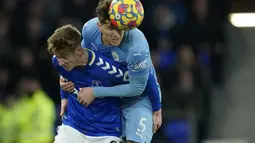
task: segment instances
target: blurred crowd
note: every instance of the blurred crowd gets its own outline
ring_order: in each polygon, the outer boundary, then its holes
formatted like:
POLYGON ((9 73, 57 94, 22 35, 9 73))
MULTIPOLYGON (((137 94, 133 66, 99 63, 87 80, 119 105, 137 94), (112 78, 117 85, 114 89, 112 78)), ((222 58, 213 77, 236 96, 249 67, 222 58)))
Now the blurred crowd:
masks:
MULTIPOLYGON (((198 141, 206 137, 207 125, 210 115, 210 90, 212 86, 222 87, 223 81, 221 77, 222 67, 226 48, 224 44, 223 24, 226 12, 223 1, 217 0, 192 0, 188 1, 182 0, 141 0, 145 9, 145 18, 142 24, 139 28, 143 31, 151 47, 151 55, 155 68, 157 69, 158 77, 162 90, 162 97, 164 117, 164 124, 154 138, 154 142, 189 143, 192 139, 198 141)), ((61 122, 59 115, 60 99, 58 81, 58 76, 51 66, 51 57, 46 50, 46 41, 49 36, 56 28, 65 24, 72 24, 81 30, 84 23, 95 16, 95 10, 98 0, 0 0, 0 143, 28 143, 32 142, 41 143, 46 143, 54 141, 55 129, 61 122)))

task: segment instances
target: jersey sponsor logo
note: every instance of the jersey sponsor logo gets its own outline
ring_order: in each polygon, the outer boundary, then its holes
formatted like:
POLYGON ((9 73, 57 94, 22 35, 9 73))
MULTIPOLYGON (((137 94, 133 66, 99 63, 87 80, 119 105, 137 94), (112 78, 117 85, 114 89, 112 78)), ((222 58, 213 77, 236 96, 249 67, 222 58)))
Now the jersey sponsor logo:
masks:
POLYGON ((112 52, 112 56, 115 61, 119 61, 119 54, 118 56, 117 52, 112 52))
POLYGON ((141 70, 146 69, 148 64, 148 60, 146 58, 145 60, 139 63, 134 65, 133 70, 141 70))

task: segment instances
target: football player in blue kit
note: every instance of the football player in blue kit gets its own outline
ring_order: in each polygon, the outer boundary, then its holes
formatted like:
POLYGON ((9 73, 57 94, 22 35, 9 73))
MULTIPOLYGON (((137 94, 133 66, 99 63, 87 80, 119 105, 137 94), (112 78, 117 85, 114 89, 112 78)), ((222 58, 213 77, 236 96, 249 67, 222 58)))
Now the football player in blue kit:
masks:
MULTIPOLYGON (((102 97, 122 97, 122 112, 124 119, 124 135, 128 142, 150 143, 154 132, 160 127, 162 122, 161 113, 161 94, 151 94, 145 91, 150 75, 154 75, 154 79, 156 80, 156 73, 150 57, 149 45, 145 37, 141 31, 137 29, 125 31, 117 30, 110 21, 108 11, 112 0, 101 0, 96 10, 97 14, 97 18, 93 18, 84 24, 82 31, 83 40, 82 41, 82 47, 97 51, 109 57, 122 64, 127 66, 128 70, 129 83, 110 87, 91 87, 83 88, 80 92, 80 100, 87 106, 92 103, 96 99, 102 97)), ((67 91, 73 91, 72 83, 68 82, 66 83, 61 80, 60 81, 61 88, 67 91)), ((158 91, 160 93, 159 85, 157 85, 158 91)))
MULTIPOLYGON (((55 143, 63 142, 66 143, 76 142, 74 143, 90 142, 101 143, 120 142, 121 123, 120 102, 118 97, 106 98, 102 97, 97 99, 88 107, 83 106, 84 102, 80 100, 79 91, 82 87, 105 86, 110 86, 128 83, 127 74, 128 68, 124 65, 122 65, 115 61, 101 54, 85 48, 81 48, 80 42, 81 36, 80 32, 74 27, 70 25, 67 25, 57 29, 54 33, 48 40, 48 51, 53 54, 52 62, 53 66, 61 76, 67 80, 72 82, 75 84, 74 91, 70 93, 61 90, 61 96, 63 100, 68 100, 67 112, 63 115, 63 123, 58 130, 58 134, 55 139, 55 143)), ((147 86, 145 92, 159 95, 156 81, 152 73, 149 77, 147 86)))
POLYGON ((126 82, 120 74, 125 68, 120 68, 113 60, 101 55, 99 55, 92 51, 81 47, 80 42, 81 38, 81 34, 77 29, 70 25, 66 25, 57 29, 48 40, 48 51, 54 55, 52 59, 52 65, 62 77, 75 83, 74 92, 70 93, 61 90, 61 95, 62 101, 68 101, 68 104, 66 112, 63 117, 63 122, 58 130, 58 134, 55 138, 54 143, 109 143, 111 142, 120 143, 121 127, 121 117, 120 102, 119 98, 98 98, 89 107, 85 107, 79 99, 78 92, 79 94, 79 88, 95 86, 109 86, 126 83, 126 82), (105 66, 110 66, 111 69, 105 70, 105 66), (110 74, 117 69, 118 73, 110 74))

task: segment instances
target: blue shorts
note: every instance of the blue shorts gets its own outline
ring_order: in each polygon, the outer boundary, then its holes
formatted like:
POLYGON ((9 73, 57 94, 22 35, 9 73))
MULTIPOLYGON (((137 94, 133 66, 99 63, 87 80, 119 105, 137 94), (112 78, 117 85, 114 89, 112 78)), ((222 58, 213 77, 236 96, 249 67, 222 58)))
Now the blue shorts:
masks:
POLYGON ((123 136, 125 136, 127 140, 139 143, 150 143, 152 139, 153 133, 153 115, 150 102, 147 98, 137 102, 132 105, 125 108, 122 108, 123 120, 123 136))

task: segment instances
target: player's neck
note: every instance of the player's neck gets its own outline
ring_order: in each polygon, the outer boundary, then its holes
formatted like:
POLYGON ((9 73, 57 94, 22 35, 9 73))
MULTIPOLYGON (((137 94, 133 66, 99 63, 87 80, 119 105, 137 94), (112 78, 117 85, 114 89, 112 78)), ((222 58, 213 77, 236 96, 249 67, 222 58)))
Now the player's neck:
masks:
POLYGON ((80 58, 78 64, 77 62, 77 66, 83 66, 87 65, 89 58, 88 51, 87 50, 83 48, 82 51, 83 49, 83 54, 80 58))

